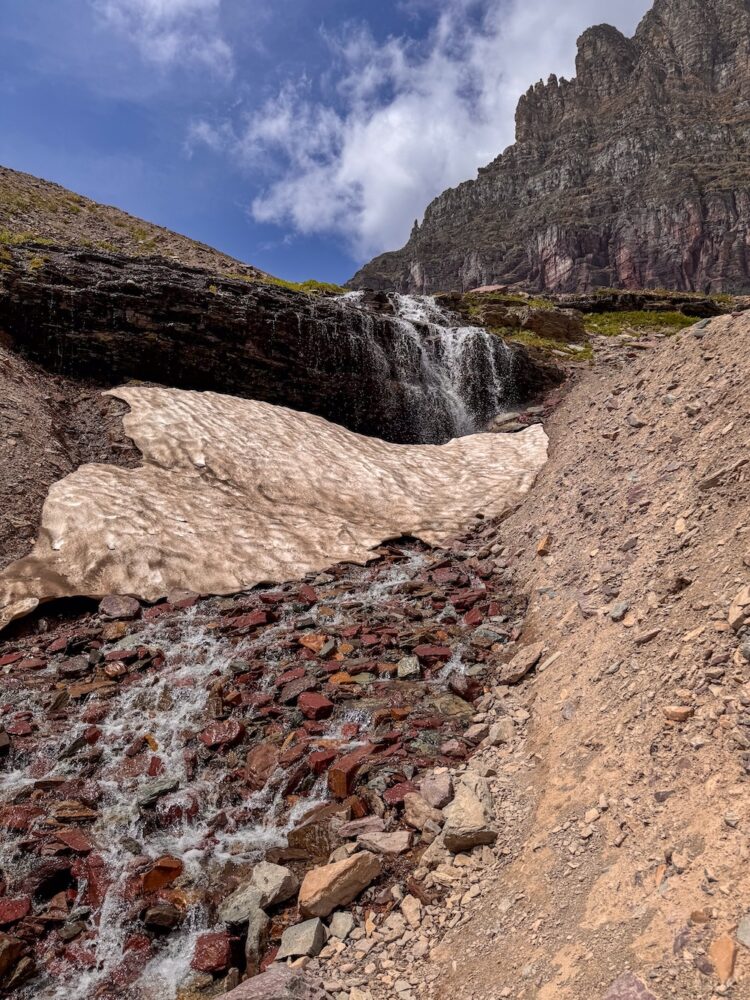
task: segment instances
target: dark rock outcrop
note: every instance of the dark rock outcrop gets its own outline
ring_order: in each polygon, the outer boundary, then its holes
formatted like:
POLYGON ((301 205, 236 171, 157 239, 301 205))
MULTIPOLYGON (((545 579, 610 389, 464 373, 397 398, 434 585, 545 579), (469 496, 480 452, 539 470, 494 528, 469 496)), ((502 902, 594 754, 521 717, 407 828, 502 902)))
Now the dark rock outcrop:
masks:
POLYGON ((502 283, 561 292, 586 291, 596 287, 653 288, 750 292, 750 0, 657 0, 630 40, 607 24, 591 28, 578 40, 577 77, 537 83, 518 103, 515 144, 479 173, 478 177, 438 196, 402 250, 377 257, 352 279, 351 287, 428 292, 502 283))
MULTIPOLYGON (((299 293, 270 283, 222 277, 213 272, 160 259, 145 260, 115 254, 26 245, 8 248, 0 275, 0 332, 12 350, 52 372, 109 387, 133 379, 179 388, 211 390, 269 402, 320 415, 356 431, 403 443, 425 441, 409 366, 403 349, 413 349, 414 378, 420 378, 418 344, 394 345, 401 328, 392 316, 358 308, 343 298, 299 293)), ((530 398, 558 377, 517 345, 510 348, 497 341, 498 362, 512 365, 514 403, 530 398)))

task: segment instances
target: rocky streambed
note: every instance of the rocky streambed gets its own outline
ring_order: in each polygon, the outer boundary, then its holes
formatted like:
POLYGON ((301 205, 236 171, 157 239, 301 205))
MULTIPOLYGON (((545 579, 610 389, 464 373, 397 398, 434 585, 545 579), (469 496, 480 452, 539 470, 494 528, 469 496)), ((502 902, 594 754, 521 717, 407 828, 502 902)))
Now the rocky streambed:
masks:
POLYGON ((515 682, 534 665, 534 651, 517 650, 524 609, 508 590, 503 550, 490 542, 496 525, 479 518, 468 536, 440 551, 406 540, 380 548, 366 568, 345 563, 313 578, 218 600, 180 592, 159 605, 143 606, 131 598, 109 598, 81 615, 51 607, 43 617, 22 624, 0 646, 4 693, 0 707, 0 829, 0 974, 3 986, 25 998, 196 997, 221 994, 280 959, 297 960, 382 920, 405 899, 417 907, 439 901, 446 888, 414 878, 428 851, 462 851, 493 842, 496 834, 479 785, 451 783, 450 772, 483 743, 508 740, 514 720, 485 715, 494 685, 515 682))

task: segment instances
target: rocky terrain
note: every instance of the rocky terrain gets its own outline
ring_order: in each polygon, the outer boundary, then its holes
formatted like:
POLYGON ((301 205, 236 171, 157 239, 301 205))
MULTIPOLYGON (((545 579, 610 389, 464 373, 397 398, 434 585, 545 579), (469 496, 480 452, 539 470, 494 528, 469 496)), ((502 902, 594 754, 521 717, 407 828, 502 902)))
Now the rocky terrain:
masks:
POLYGON ((747 880, 750 750, 746 721, 750 699, 748 489, 750 323, 740 314, 703 320, 679 333, 593 338, 593 364, 578 368, 542 413, 513 415, 519 425, 543 417, 552 445, 551 460, 519 510, 501 523, 483 522, 441 552, 405 541, 382 549, 367 569, 339 566, 316 578, 220 600, 179 593, 152 607, 108 598, 97 611, 52 607, 5 635, 0 651, 6 694, 3 709, 6 802, 0 949, 7 987, 55 998, 73 976, 94 996, 159 996, 167 977, 183 1000, 226 993, 239 1000, 292 996, 349 1000, 467 997, 549 1000, 742 997, 750 979, 750 885, 747 880))
POLYGON ((750 7, 747 0, 657 0, 631 39, 607 24, 593 27, 579 38, 576 78, 539 81, 519 102, 516 118, 516 142, 470 181, 445 192, 431 203, 403 249, 374 259, 351 280, 351 287, 432 293, 502 283, 539 290, 578 292, 604 286, 637 289, 657 287, 735 293, 750 291, 748 248, 750 209, 747 169, 750 141, 748 47, 750 7))

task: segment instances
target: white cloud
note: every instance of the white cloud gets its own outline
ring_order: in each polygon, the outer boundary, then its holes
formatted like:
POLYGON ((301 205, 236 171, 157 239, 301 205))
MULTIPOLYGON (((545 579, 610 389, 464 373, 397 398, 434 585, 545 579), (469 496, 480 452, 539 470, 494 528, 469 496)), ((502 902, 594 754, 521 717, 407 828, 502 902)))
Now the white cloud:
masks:
POLYGON ((233 73, 232 50, 222 35, 219 23, 219 15, 222 0, 92 0, 94 8, 104 23, 125 35, 139 50, 145 59, 163 68, 189 64, 202 64, 220 77, 229 78, 233 73))
POLYGON ((531 83, 550 74, 573 75, 576 36, 590 24, 608 21, 631 33, 651 0, 535 0, 447 0, 426 43, 396 37, 379 44, 366 29, 350 31, 346 38, 328 39, 338 80, 335 97, 328 104, 315 99, 310 80, 289 82, 261 108, 237 122, 195 123, 189 141, 232 153, 255 170, 269 170, 266 189, 251 204, 256 221, 274 223, 301 233, 332 233, 343 237, 359 260, 404 243, 412 224, 435 194, 470 177, 513 141, 515 104, 531 83))

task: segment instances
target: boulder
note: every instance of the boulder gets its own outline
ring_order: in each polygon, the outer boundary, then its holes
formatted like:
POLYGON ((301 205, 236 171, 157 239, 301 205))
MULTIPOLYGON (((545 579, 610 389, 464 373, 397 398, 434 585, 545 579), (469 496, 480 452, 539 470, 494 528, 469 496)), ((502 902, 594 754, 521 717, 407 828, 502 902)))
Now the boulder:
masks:
POLYGON ((299 881, 292 871, 285 867, 263 861, 254 868, 251 879, 251 884, 261 892, 261 897, 260 907, 265 908, 290 900, 299 889, 299 881))
POLYGON ((304 956, 316 957, 325 945, 327 938, 327 931, 325 926, 319 918, 313 918, 287 928, 282 935, 281 944, 275 960, 280 961, 287 958, 296 958, 304 956))
POLYGON ((225 1000, 331 1000, 331 995, 318 986, 303 970, 290 968, 280 964, 274 964, 263 974, 247 980, 228 993, 224 994, 225 1000))
POLYGON ((456 789, 453 801, 443 811, 445 822, 443 833, 445 848, 454 853, 464 852, 477 846, 494 843, 498 835, 492 825, 491 816, 492 801, 487 780, 468 771, 462 778, 456 789))
POLYGON ((300 912, 303 916, 314 917, 325 917, 338 908, 351 902, 381 874, 381 863, 377 856, 366 850, 345 860, 311 870, 305 877, 300 890, 298 903, 300 912))
POLYGON ((354 918, 352 914, 347 911, 340 910, 334 913, 329 924, 329 930, 331 935, 343 941, 349 936, 354 927, 354 918))
POLYGON ((576 310, 548 309, 539 309, 527 308, 521 315, 521 325, 523 329, 534 333, 541 337, 568 342, 585 339, 586 333, 582 314, 576 310))
POLYGON ((515 734, 515 725, 512 719, 508 716, 504 716, 496 723, 490 726, 488 737, 488 741, 490 745, 495 747, 512 742, 515 734))
POLYGON ((225 899, 218 908, 218 915, 220 920, 228 924, 246 924, 258 910, 263 910, 264 894, 252 881, 242 885, 225 899))

